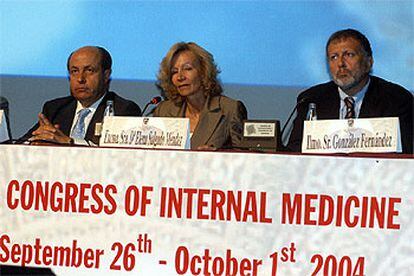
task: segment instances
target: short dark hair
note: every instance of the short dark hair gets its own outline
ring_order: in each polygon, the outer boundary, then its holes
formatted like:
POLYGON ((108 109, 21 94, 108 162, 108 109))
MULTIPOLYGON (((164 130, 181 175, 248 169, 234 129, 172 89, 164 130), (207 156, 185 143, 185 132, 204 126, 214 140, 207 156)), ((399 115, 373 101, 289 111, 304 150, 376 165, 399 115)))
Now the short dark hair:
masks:
MULTIPOLYGON (((112 59, 110 53, 104 48, 100 46, 84 46, 86 47, 90 47, 94 48, 98 50, 101 56, 101 65, 103 69, 104 70, 111 69, 112 65, 112 59)), ((71 53, 68 58, 67 61, 67 68, 68 72, 70 70, 69 65, 70 60, 73 54, 82 48, 80 48, 71 53)), ((81 47, 83 48, 85 47, 81 47)))
POLYGON ((365 52, 367 56, 372 57, 372 51, 370 43, 366 36, 357 30, 353 29, 346 29, 335 32, 331 35, 326 45, 326 53, 328 53, 328 48, 331 43, 336 40, 341 40, 349 38, 352 38, 358 41, 362 47, 362 48, 365 52))

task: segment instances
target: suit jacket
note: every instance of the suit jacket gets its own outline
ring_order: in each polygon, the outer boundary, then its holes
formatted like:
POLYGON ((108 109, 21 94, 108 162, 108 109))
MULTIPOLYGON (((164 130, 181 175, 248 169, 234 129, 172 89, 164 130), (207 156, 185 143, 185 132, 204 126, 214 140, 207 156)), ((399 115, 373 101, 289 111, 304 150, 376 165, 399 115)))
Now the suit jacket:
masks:
MULTIPOLYGON (((216 96, 212 97, 208 97, 204 106, 201 112, 199 121, 197 126, 195 129, 191 139, 191 148, 196 150, 198 146, 206 145, 218 148, 228 148, 240 146, 243 126, 243 120, 247 119, 247 111, 243 103, 224 96, 216 96)), ((154 112, 154 117, 185 117, 186 102, 178 103, 168 100, 158 105, 154 112)))
MULTIPOLYGON (((98 144, 100 137, 95 135, 95 124, 103 121, 103 116, 107 100, 114 100, 114 110, 116 116, 141 116, 141 110, 137 104, 129 100, 124 99, 113 92, 107 92, 95 112, 85 133, 85 140, 98 144)), ((44 104, 42 112, 52 124, 59 124, 60 128, 65 135, 69 136, 75 115, 77 104, 77 100, 71 96, 66 96, 68 97, 59 98, 49 101, 44 104)), ((39 124, 37 123, 23 136, 18 140, 25 141, 32 136, 32 132, 38 128, 39 124)))
MULTIPOLYGON (((414 97, 408 90, 398 85, 374 76, 370 76, 371 81, 362 103, 360 111, 359 118, 388 117, 398 117, 400 124, 402 147, 403 153, 413 153, 413 111, 414 97)), ((289 140, 288 149, 292 151, 300 152, 303 133, 303 123, 306 118, 308 103, 312 102, 316 103, 316 112, 319 119, 339 119, 340 99, 337 85, 333 81, 315 86, 301 93, 298 97, 298 103, 303 100, 303 103, 298 104, 297 114, 289 140)))

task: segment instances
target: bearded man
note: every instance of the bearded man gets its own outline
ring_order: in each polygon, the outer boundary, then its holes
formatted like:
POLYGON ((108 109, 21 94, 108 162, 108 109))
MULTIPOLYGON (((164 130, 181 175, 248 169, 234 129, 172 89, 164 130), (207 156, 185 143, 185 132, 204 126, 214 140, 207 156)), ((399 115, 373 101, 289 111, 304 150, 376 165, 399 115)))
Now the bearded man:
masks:
POLYGON ((413 94, 403 87, 370 74, 374 62, 370 43, 366 37, 358 31, 353 29, 339 30, 331 35, 326 45, 326 57, 332 81, 309 88, 298 96, 297 114, 289 140, 288 149, 292 151, 300 152, 301 148, 303 132, 303 123, 306 118, 308 106, 304 103, 315 103, 316 105, 318 119, 372 118, 377 117, 398 117, 400 125, 402 148, 403 153, 413 153, 413 94))

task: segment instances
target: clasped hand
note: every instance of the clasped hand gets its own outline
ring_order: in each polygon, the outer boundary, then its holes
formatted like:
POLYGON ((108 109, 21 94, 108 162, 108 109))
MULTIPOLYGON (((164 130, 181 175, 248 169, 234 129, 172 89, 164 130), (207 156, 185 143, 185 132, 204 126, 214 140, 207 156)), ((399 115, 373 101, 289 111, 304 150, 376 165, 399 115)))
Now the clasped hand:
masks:
POLYGON ((71 144, 72 139, 64 134, 60 129, 60 126, 57 124, 54 125, 48 120, 44 114, 40 113, 38 116, 39 120, 39 126, 36 130, 32 132, 32 136, 29 140, 31 144, 38 145, 42 145, 50 143, 65 144, 71 144))

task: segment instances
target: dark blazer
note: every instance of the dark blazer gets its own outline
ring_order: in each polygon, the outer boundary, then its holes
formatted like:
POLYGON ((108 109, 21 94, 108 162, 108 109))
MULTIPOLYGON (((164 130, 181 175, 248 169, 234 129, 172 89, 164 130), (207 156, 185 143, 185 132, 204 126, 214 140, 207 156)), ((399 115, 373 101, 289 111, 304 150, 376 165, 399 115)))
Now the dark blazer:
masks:
MULTIPOLYGON (((95 135, 95 124, 102 122, 107 100, 114 100, 114 110, 116 116, 141 116, 141 110, 137 104, 132 101, 124 99, 113 92, 107 92, 103 99, 97 108, 86 131, 85 140, 98 144, 100 137, 95 135)), ((42 113, 50 120, 52 124, 59 124, 60 128, 65 135, 69 136, 70 134, 72 124, 75 117, 75 113, 77 105, 77 102, 75 98, 71 96, 66 96, 68 97, 59 98, 46 102, 43 107, 42 113)), ((39 124, 37 123, 23 136, 18 140, 25 141, 32 136, 32 132, 38 128, 39 124)))
MULTIPOLYGON (((399 117, 403 153, 413 153, 413 111, 414 97, 408 90, 398 85, 374 76, 370 76, 371 81, 362 103, 359 118, 388 117, 399 117)), ((332 81, 327 83, 321 84, 310 88, 299 95, 297 101, 304 101, 298 105, 296 118, 293 124, 293 129, 289 138, 288 149, 297 152, 301 152, 301 147, 303 132, 303 123, 306 118, 308 103, 312 102, 316 103, 316 107, 318 119, 339 119, 340 99, 337 85, 332 81)))
MULTIPOLYGON (((191 148, 196 149, 200 146, 205 145, 212 146, 216 148, 224 148, 239 147, 241 141, 243 125, 243 120, 247 120, 247 111, 243 103, 224 96, 215 96, 213 97, 208 97, 204 106, 201 112, 199 121, 197 126, 195 129, 191 139, 191 148)), ((158 105, 154 112, 154 117, 185 117, 186 103, 184 102, 177 104, 172 101, 168 100, 158 105)))

